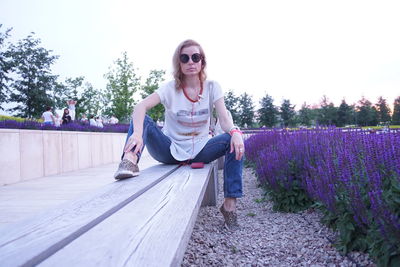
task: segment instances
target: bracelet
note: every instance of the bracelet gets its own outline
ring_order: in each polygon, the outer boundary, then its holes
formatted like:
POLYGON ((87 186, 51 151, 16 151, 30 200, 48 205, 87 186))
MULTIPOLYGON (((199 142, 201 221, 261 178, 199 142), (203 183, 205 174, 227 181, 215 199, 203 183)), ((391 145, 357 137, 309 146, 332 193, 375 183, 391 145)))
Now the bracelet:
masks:
POLYGON ((237 129, 232 129, 229 133, 232 137, 235 132, 236 132, 242 135, 244 134, 239 130, 237 129))
POLYGON ((240 130, 240 128, 236 126, 232 126, 234 127, 230 128, 229 132, 230 132, 235 129, 238 130, 240 130))

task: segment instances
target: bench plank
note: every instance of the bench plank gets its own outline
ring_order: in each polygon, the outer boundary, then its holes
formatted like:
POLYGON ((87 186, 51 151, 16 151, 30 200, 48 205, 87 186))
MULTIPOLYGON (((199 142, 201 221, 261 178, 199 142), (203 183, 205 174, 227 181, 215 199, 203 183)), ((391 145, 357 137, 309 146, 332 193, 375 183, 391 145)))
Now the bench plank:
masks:
POLYGON ((31 218, 18 223, 6 226, 0 229, 0 245, 1 265, 6 266, 35 265, 48 257, 100 222, 120 209, 175 171, 179 167, 175 165, 162 165, 160 164, 141 171, 141 175, 133 179, 129 179, 112 183, 105 186, 94 192, 90 193, 86 196, 41 213, 31 218))
MULTIPOLYGON (((117 168, 117 163, 113 163, 86 169, 85 169, 24 181, 18 183, 5 186, 0 186, 0 228, 4 227, 9 224, 18 222, 41 212, 86 195, 91 192, 97 190, 103 186, 115 182, 111 176, 117 168)), ((139 163, 140 171, 149 167, 161 164, 150 156, 146 149, 142 153, 142 159, 139 163)))
POLYGON ((176 266, 180 265, 189 240, 208 181, 215 164, 208 164, 202 169, 192 169, 188 166, 183 166, 158 184, 114 214, 81 236, 43 262, 38 266, 176 266))

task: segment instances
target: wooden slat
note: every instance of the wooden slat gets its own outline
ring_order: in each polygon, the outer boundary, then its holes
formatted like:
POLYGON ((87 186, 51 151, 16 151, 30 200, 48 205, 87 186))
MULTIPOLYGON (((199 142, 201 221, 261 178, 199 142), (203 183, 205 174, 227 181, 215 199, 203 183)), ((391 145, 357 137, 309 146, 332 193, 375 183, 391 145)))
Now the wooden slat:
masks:
MULTIPOLYGON (((118 163, 115 163, 71 172, 48 176, 21 182, 5 186, 0 186, 0 229, 9 224, 15 223, 41 212, 86 195, 102 187, 115 181, 112 176, 117 169, 118 163)), ((145 148, 138 166, 142 170, 155 165, 161 164, 153 159, 145 148)))
POLYGON ((43 262, 38 266, 175 266, 179 266, 181 262, 197 216, 198 212, 212 169, 211 164, 207 164, 203 169, 192 170, 189 166, 182 167, 116 213, 81 236, 43 262))
POLYGON ((142 170, 140 176, 134 178, 111 183, 84 197, 64 204, 58 207, 41 213, 27 220, 4 227, 0 229, 0 262, 1 266, 18 266, 25 265, 29 266, 37 264, 51 255, 100 222, 120 209, 166 177, 178 168, 176 165, 160 165, 162 164, 142 170))

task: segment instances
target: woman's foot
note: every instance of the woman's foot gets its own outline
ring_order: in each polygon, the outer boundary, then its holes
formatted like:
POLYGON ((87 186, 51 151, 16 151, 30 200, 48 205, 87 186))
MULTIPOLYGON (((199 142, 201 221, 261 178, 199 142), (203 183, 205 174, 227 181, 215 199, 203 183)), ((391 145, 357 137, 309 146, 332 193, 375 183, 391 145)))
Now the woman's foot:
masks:
POLYGON ((224 227, 231 231, 238 230, 239 226, 237 219, 237 214, 235 205, 236 201, 236 199, 230 201, 230 199, 225 199, 225 202, 221 205, 220 210, 224 218, 224 227))
POLYGON ((138 165, 129 160, 124 158, 120 163, 117 171, 114 175, 115 180, 119 180, 133 177, 138 176, 140 172, 139 171, 138 165))

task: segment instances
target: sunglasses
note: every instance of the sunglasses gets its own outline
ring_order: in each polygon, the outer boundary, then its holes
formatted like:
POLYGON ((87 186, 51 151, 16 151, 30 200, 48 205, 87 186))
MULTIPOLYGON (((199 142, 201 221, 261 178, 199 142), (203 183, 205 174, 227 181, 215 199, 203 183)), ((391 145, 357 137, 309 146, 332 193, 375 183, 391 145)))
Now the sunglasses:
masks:
MULTIPOLYGON (((202 55, 198 53, 195 53, 191 55, 192 62, 197 63, 201 61, 202 59, 202 55)), ((190 58, 191 57, 187 54, 181 54, 180 57, 180 62, 184 64, 188 63, 190 58)))

